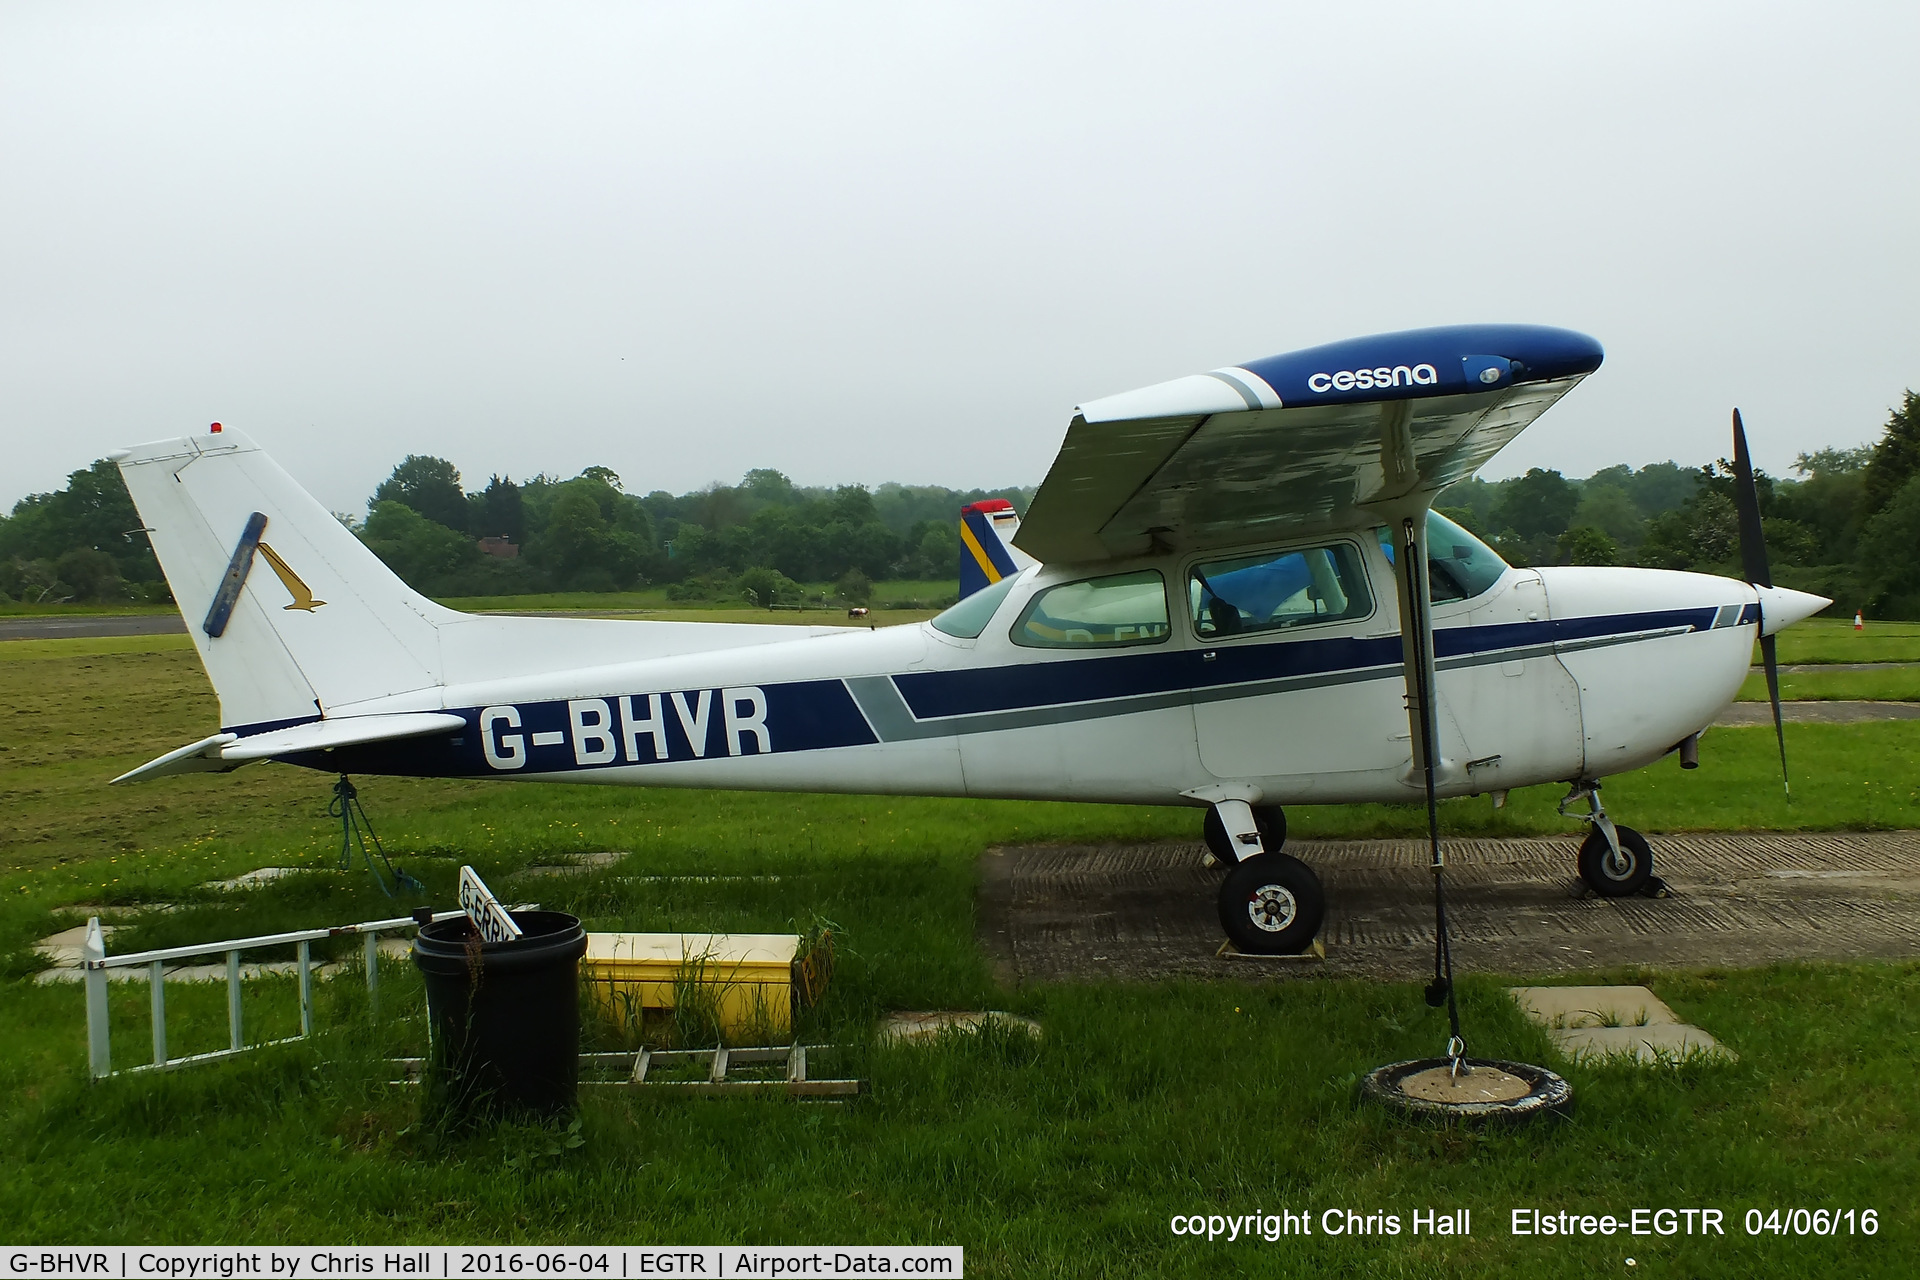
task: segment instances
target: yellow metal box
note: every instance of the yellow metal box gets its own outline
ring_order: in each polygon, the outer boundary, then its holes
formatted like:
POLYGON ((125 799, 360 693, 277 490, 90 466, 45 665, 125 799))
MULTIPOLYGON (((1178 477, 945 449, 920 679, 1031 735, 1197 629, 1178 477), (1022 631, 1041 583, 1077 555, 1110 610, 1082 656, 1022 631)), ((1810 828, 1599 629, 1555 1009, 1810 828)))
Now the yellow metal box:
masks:
POLYGON ((617 1021, 637 1027, 645 1009, 674 1010, 683 998, 702 1001, 727 1040, 778 1043, 791 1036, 795 961, 803 939, 789 935, 587 933, 587 950, 580 963, 583 983, 594 1006, 617 1021))

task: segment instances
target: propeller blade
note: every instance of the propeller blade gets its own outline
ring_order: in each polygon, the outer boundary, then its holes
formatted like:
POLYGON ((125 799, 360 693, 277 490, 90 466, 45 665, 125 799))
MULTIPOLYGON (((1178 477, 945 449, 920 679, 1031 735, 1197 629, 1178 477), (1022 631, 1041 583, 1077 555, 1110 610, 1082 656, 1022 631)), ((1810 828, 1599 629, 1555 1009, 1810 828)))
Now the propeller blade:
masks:
POLYGON ((1790 780, 1788 776, 1783 723, 1776 654, 1776 636, 1768 635, 1760 639, 1764 670, 1768 687, 1783 773, 1783 789, 1790 800, 1790 780))
MULTIPOLYGON (((1741 415, 1736 407, 1732 416, 1734 451, 1732 462, 1735 481, 1735 500, 1738 516, 1740 549, 1744 575, 1751 585, 1766 587, 1772 586, 1755 481, 1741 415)), ((1787 768, 1775 635, 1763 635, 1760 640, 1764 672, 1768 686, 1783 774, 1783 788, 1790 799, 1790 781, 1787 768)))
POLYGON ((1738 517, 1740 549, 1744 576, 1753 585, 1772 586, 1753 472, 1746 438, 1740 413, 1736 407, 1733 412, 1735 500, 1738 517))

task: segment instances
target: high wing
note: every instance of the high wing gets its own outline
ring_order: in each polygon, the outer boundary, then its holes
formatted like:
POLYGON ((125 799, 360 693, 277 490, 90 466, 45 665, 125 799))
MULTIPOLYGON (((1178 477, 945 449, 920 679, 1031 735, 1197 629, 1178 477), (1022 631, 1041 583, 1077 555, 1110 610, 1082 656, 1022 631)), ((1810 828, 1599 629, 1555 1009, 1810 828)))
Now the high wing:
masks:
POLYGON ((1474 472, 1603 361, 1601 345, 1578 332, 1535 326, 1496 325, 1416 330, 1348 341, 1246 363, 1086 403, 1077 409, 1057 458, 1031 503, 1014 544, 1046 563, 1088 563, 1154 552, 1205 550, 1315 533, 1369 520, 1368 506, 1422 501, 1474 472))

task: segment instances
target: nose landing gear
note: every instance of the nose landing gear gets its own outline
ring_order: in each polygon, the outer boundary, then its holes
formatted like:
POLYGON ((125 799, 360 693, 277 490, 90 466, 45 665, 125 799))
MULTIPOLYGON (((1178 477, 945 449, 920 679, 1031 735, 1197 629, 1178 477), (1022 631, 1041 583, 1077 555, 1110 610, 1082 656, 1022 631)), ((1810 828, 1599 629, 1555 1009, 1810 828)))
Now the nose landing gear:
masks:
POLYGON ((1581 879, 1599 896, 1613 898, 1640 895, 1658 897, 1667 895, 1666 883, 1653 874, 1653 855, 1647 840, 1636 830, 1616 824, 1606 815, 1599 796, 1599 782, 1576 782, 1559 805, 1559 813, 1588 822, 1592 828, 1579 851, 1577 864, 1581 879), (1586 815, 1568 815, 1568 807, 1584 798, 1590 809, 1586 815))
MULTIPOLYGON (((1244 845, 1230 835, 1217 806, 1209 806, 1203 824, 1203 838, 1210 855, 1216 862, 1231 867, 1244 857, 1244 845)), ((1254 824, 1260 839, 1260 847, 1266 853, 1277 853, 1287 840, 1287 824, 1284 810, 1278 805, 1250 806, 1254 824)))

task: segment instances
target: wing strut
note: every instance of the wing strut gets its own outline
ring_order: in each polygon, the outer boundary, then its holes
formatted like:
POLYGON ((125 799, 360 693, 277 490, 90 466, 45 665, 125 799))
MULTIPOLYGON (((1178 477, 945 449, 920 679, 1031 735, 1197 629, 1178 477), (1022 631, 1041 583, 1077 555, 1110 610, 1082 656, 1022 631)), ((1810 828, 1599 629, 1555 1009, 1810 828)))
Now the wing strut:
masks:
POLYGON ((1424 990, 1430 1007, 1447 1006, 1450 1034, 1446 1052, 1456 1077, 1463 1066, 1466 1053, 1454 988, 1444 885, 1444 856, 1440 842, 1436 790, 1437 735, 1433 637, 1427 555, 1426 509, 1402 519, 1400 530, 1400 592, 1406 697, 1418 767, 1423 778, 1434 886, 1436 933, 1434 980, 1424 990))

